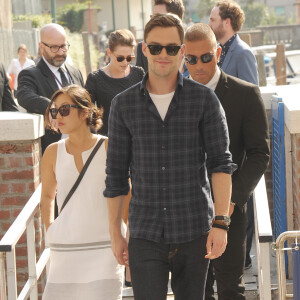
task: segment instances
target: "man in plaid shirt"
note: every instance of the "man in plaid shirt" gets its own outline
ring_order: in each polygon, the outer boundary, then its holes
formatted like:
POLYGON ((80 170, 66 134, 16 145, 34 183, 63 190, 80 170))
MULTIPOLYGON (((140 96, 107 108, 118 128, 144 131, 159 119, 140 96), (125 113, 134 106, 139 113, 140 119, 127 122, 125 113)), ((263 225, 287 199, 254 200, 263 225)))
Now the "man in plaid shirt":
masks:
POLYGON ((203 299, 205 281, 209 259, 217 258, 224 252, 227 244, 228 216, 231 193, 231 175, 235 168, 229 150, 229 141, 226 121, 223 109, 213 91, 189 79, 183 78, 178 69, 184 53, 183 37, 184 33, 181 20, 173 14, 156 14, 146 25, 144 33, 143 53, 147 56, 149 71, 141 82, 115 97, 112 102, 109 120, 106 187, 104 194, 108 199, 108 207, 112 250, 119 264, 130 264, 134 296, 136 300, 155 300, 166 299, 169 271, 172 271, 172 286, 176 299, 183 300, 203 299), (121 223, 123 200, 129 190, 128 179, 130 175, 132 184, 132 196, 129 213, 129 226, 130 232, 129 249, 121 231, 121 223), (208 176, 211 176, 215 208, 213 204, 208 176))

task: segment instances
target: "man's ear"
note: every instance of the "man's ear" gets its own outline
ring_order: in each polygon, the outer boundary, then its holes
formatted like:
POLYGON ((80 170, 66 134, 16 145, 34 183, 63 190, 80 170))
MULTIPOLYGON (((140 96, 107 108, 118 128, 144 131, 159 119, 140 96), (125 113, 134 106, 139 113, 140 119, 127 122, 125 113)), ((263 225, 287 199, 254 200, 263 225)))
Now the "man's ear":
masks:
POLYGON ((180 50, 180 54, 183 58, 184 57, 186 45, 184 44, 182 44, 182 46, 180 50))
POLYGON ((221 55, 222 49, 220 46, 219 46, 218 45, 216 52, 217 57, 217 61, 218 63, 221 55))
POLYGON ((147 47, 145 42, 143 40, 142 45, 142 51, 145 57, 147 57, 147 52, 146 51, 147 47))

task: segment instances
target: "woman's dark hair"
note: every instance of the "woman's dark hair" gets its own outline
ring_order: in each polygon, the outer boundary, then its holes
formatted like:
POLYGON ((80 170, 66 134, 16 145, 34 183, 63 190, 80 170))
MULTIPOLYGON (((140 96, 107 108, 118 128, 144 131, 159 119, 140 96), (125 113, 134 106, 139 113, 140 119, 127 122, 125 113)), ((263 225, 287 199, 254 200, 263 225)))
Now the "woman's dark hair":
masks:
POLYGON ((136 46, 136 41, 134 36, 132 32, 127 29, 121 29, 119 30, 118 30, 111 32, 109 36, 109 40, 108 45, 109 45, 109 49, 113 52, 117 46, 127 46, 132 47, 136 46))
POLYGON ((102 120, 103 116, 103 108, 99 108, 91 102, 91 98, 87 90, 77 85, 71 85, 61 89, 57 91, 52 95, 51 100, 47 108, 45 115, 45 127, 52 130, 57 131, 57 129, 52 125, 49 117, 50 113, 50 109, 54 104, 57 98, 62 94, 67 95, 71 98, 74 103, 79 106, 79 114, 82 109, 89 109, 89 114, 86 120, 88 126, 93 130, 91 131, 97 132, 101 128, 103 124, 102 120))

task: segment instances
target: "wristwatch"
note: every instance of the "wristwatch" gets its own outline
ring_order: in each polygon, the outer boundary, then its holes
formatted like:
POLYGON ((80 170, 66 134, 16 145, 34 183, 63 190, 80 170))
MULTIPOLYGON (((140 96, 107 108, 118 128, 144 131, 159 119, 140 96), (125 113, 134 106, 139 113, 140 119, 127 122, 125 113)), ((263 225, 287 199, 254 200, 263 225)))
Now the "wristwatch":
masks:
POLYGON ((221 221, 221 223, 223 223, 227 226, 229 226, 231 221, 230 217, 226 215, 222 215, 220 216, 215 216, 214 221, 221 221))

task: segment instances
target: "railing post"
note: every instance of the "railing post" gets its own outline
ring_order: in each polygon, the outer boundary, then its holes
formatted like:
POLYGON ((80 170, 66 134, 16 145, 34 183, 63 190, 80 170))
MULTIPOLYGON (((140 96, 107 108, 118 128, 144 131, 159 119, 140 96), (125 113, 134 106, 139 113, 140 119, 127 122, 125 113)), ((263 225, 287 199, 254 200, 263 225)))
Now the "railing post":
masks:
POLYGON ((17 300, 17 287, 16 268, 16 257, 15 248, 13 248, 11 252, 7 252, 6 254, 7 262, 7 282, 8 296, 8 300, 17 300))
POLYGON ((32 218, 29 223, 26 229, 27 235, 27 239, 28 259, 28 272, 29 278, 33 279, 34 281, 33 287, 30 298, 32 300, 38 300, 37 276, 36 273, 36 258, 35 237, 34 218, 32 218))
POLYGON ((0 253, 0 299, 3 300, 7 300, 6 289, 6 280, 5 263, 5 253, 1 252, 0 253))

